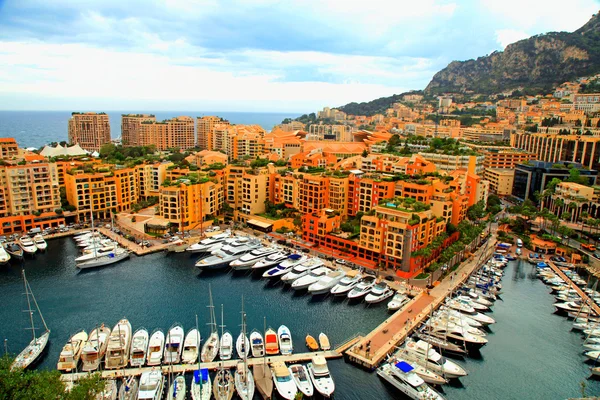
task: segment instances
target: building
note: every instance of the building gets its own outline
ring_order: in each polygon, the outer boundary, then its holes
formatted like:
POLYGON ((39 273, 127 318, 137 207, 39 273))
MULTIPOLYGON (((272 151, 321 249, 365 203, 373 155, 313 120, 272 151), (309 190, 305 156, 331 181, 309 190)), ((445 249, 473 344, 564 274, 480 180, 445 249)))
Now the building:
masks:
POLYGON ((111 142, 111 135, 109 117, 106 113, 95 113, 91 112, 81 113, 74 112, 68 122, 68 136, 70 144, 79 144, 83 149, 91 152, 100 150, 103 145, 111 142))
POLYGON ((508 148, 499 150, 495 149, 488 150, 484 152, 484 159, 483 164, 484 168, 505 169, 510 169, 514 168, 516 164, 524 163, 531 160, 536 159, 536 155, 532 153, 508 148))
POLYGON ((433 163, 435 166, 437 171, 443 173, 448 173, 460 169, 465 169, 474 174, 482 174, 484 169, 483 165, 485 156, 481 155, 459 155, 436 153, 420 152, 419 155, 426 160, 433 163))
POLYGON ((574 108, 578 110, 582 110, 586 112, 596 112, 600 110, 600 93, 585 94, 581 94, 577 93, 572 95, 573 100, 574 108))
POLYGON ((589 218, 600 218, 600 188, 587 186, 572 182, 561 182, 556 185, 555 191, 552 195, 547 204, 547 208, 557 216, 560 217, 565 213, 570 214, 570 222, 576 222, 587 214, 589 218))
POLYGON ((16 140, 13 138, 0 138, 0 159, 8 159, 16 157, 19 155, 19 149, 16 140))
POLYGON ((187 157, 186 159, 190 164, 195 165, 202 168, 207 167, 214 164, 221 164, 225 166, 228 164, 228 156, 222 152, 206 150, 202 150, 187 157))
POLYGON ((500 168, 486 168, 484 174, 484 178, 489 182, 490 192, 495 194, 499 196, 508 196, 512 194, 514 179, 515 171, 514 169, 500 168))
POLYGON ((147 199, 150 197, 159 197, 160 188, 166 177, 167 168, 174 164, 171 162, 162 162, 164 163, 146 164, 139 165, 135 167, 136 175, 136 188, 139 199, 147 199))
POLYGON ((17 216, 28 216, 34 214, 54 214, 56 210, 61 208, 60 193, 56 165, 48 163, 31 163, 33 164, 3 166, 0 170, 0 217, 17 216))
POLYGON ((199 224, 204 221, 209 220, 218 214, 222 208, 224 200, 222 184, 213 182, 207 178, 203 178, 195 182, 185 179, 175 181, 168 185, 163 185, 160 190, 159 201, 160 216, 169 222, 173 226, 180 230, 186 230, 193 229, 199 224))
POLYGON ((554 178, 565 180, 570 177, 569 167, 578 169, 582 177, 588 178, 588 183, 592 185, 596 184, 597 175, 598 171, 583 168, 581 164, 573 163, 557 164, 541 161, 533 161, 526 164, 518 164, 515 168, 515 174, 512 195, 519 199, 524 200, 528 199, 535 200, 534 195, 535 192, 543 192, 549 182, 554 178))
POLYGON ((197 135, 197 144, 200 149, 205 150, 213 150, 213 135, 214 129, 217 124, 225 125, 229 125, 229 122, 220 117, 214 116, 206 116, 202 117, 197 117, 196 121, 197 135))
POLYGON ((141 135, 141 125, 143 121, 155 122, 156 120, 155 115, 151 114, 122 114, 121 119, 121 139, 123 146, 141 146, 145 145, 141 135))
POLYGON ((147 146, 152 145, 156 146, 157 150, 164 151, 172 149, 178 149, 183 150, 195 147, 195 134, 194 121, 191 117, 181 116, 169 120, 165 120, 161 122, 146 120, 140 122, 139 146, 147 146))

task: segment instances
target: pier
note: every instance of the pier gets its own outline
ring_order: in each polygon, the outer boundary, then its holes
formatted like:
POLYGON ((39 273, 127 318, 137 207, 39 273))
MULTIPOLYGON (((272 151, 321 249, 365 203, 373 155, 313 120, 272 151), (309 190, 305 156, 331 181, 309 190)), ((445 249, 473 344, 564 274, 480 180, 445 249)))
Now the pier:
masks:
POLYGON ((468 280, 471 274, 482 266, 494 252, 496 239, 493 234, 484 246, 480 247, 467 262, 462 263, 452 275, 452 279, 446 278, 428 293, 420 293, 405 306, 392 315, 367 335, 361 338, 345 353, 349 361, 369 370, 374 370, 394 352, 397 346, 403 342, 416 328, 420 326, 433 310, 438 308, 449 294, 468 280))
POLYGON ((598 315, 600 315, 600 307, 592 300, 589 297, 580 287, 573 283, 571 279, 557 266, 553 262, 548 260, 549 261, 545 261, 550 267, 560 278, 564 280, 567 285, 572 289, 576 290, 576 291, 586 305, 587 305, 598 315))

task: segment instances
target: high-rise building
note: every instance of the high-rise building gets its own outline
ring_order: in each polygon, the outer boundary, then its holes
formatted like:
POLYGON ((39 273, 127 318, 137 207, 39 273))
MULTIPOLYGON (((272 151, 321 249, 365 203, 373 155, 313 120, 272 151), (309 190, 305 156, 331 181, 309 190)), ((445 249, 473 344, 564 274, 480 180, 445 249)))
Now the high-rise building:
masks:
POLYGON ((68 135, 70 144, 79 144, 82 149, 89 151, 99 151, 103 144, 111 143, 111 135, 109 117, 106 113, 95 113, 91 112, 81 113, 74 112, 68 122, 68 135))
POLYGON ((140 135, 141 125, 143 121, 148 121, 152 122, 156 120, 154 115, 150 114, 123 114, 121 117, 121 128, 122 144, 125 146, 139 146, 143 145, 140 135))
POLYGON ((55 164, 43 163, 36 163, 23 165, 5 166, 0 170, 0 217, 35 214, 42 213, 52 213, 61 206, 58 182, 58 176, 55 164))
POLYGON ((197 144, 200 149, 205 150, 213 150, 213 136, 214 128, 216 124, 220 124, 229 125, 229 122, 219 117, 215 116, 206 116, 202 117, 197 117, 196 121, 197 133, 197 144))
POLYGON ((181 149, 188 149, 195 146, 195 131, 193 118, 185 116, 182 116, 160 122, 150 120, 140 121, 139 145, 155 145, 157 149, 163 151, 176 148, 181 149))

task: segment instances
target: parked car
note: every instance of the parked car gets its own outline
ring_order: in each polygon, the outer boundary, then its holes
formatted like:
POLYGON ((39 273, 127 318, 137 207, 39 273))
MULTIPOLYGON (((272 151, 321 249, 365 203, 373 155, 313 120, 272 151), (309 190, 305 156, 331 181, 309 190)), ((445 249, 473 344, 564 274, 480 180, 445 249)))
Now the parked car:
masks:
POLYGON ((337 264, 344 265, 346 264, 346 261, 342 259, 337 259, 335 260, 337 264))
POLYGON ((592 251, 592 252, 596 250, 596 249, 595 245, 591 244, 582 243, 581 246, 581 248, 587 250, 592 251))
POLYGON ((383 278, 387 281, 394 282, 395 280, 393 276, 389 275, 388 275, 383 278))
POLYGON ((143 246, 149 247, 150 243, 149 241, 142 241, 141 244, 143 246))
POLYGON ((277 244, 284 245, 288 244, 286 243, 288 242, 284 239, 278 239, 277 242, 277 244))

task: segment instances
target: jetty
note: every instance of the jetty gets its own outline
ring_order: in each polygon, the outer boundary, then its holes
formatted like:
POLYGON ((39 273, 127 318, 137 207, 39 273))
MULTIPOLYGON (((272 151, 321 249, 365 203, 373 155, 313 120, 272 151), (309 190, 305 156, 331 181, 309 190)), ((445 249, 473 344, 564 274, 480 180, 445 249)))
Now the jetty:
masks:
POLYGON ((557 266, 553 262, 548 260, 549 261, 545 261, 550 267, 570 288, 575 290, 581 298, 583 302, 587 305, 598 315, 600 315, 600 307, 596 303, 596 302, 589 298, 589 296, 578 286, 557 266))

